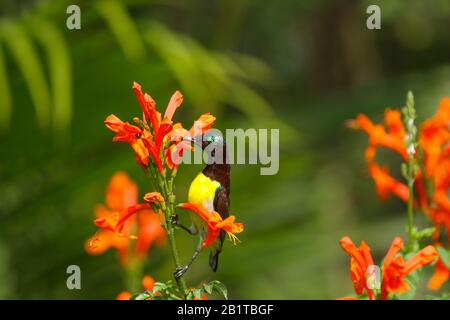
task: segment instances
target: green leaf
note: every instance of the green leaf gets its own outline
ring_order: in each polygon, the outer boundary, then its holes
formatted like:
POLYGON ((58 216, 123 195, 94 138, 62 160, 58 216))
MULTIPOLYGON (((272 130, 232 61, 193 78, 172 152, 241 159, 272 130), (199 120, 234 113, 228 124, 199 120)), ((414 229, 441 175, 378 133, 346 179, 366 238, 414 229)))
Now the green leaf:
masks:
POLYGON ((216 280, 215 280, 213 281, 212 282, 214 291, 215 291, 221 295, 227 300, 228 300, 228 292, 226 286, 222 283, 216 280))
MULTIPOLYGON (((218 85, 218 79, 210 75, 206 76, 201 72, 205 68, 204 64, 200 64, 197 56, 200 50, 194 42, 188 40, 189 38, 180 35, 173 32, 161 24, 154 22, 147 24, 147 30, 144 34, 144 38, 166 64, 185 91, 189 92, 189 98, 192 102, 193 108, 207 104, 210 112, 216 113, 216 108, 218 97, 214 95, 218 89, 210 90, 211 85, 218 85)), ((208 57, 208 63, 212 59, 208 57)), ((202 56, 204 61, 205 55, 202 56)), ((229 79, 225 77, 226 80, 231 80, 229 79)))
POLYGON ((429 227, 431 228, 426 228, 416 232, 415 236, 417 240, 420 240, 431 237, 432 235, 435 231, 436 230, 435 227, 429 227))
POLYGON ((147 292, 139 293, 135 294, 131 296, 130 300, 145 300, 149 298, 152 298, 152 296, 149 292, 145 291, 147 292))
POLYGON ((159 282, 156 282, 154 285, 152 292, 154 294, 158 292, 160 292, 166 290, 168 288, 167 284, 159 282))
POLYGON ((206 283, 208 284, 203 284, 203 288, 206 293, 208 294, 212 294, 213 290, 213 286, 215 286, 211 283, 206 283))
POLYGON ((186 297, 187 300, 194 300, 194 295, 192 291, 189 291, 186 297))
POLYGON ((116 0, 104 0, 98 1, 94 5, 108 25, 108 26, 116 38, 124 53, 127 58, 132 61, 142 58, 145 54, 145 47, 136 25, 127 10, 124 4, 116 0))
POLYGON ((9 84, 8 82, 6 65, 4 59, 2 48, 0 42, 0 131, 5 131, 9 128, 11 117, 12 102, 9 84))
POLYGON ((56 140, 59 145, 64 144, 69 138, 70 127, 72 114, 72 68, 71 61, 67 44, 63 36, 57 27, 47 20, 39 18, 30 18, 28 25, 30 31, 45 50, 46 55, 49 67, 53 101, 52 124, 56 140))
POLYGON ((193 293, 194 297, 201 300, 202 298, 203 293, 201 289, 197 288, 193 290, 193 293))
POLYGON ((1 32, 1 36, 5 41, 23 76, 30 93, 36 112, 38 125, 43 129, 47 128, 50 122, 50 108, 51 100, 49 91, 42 66, 37 53, 27 33, 22 26, 18 22, 11 20, 3 20, 0 27, 1 32))
POLYGON ((449 267, 450 269, 450 252, 444 248, 440 247, 436 247, 437 251, 442 261, 448 269, 449 267))

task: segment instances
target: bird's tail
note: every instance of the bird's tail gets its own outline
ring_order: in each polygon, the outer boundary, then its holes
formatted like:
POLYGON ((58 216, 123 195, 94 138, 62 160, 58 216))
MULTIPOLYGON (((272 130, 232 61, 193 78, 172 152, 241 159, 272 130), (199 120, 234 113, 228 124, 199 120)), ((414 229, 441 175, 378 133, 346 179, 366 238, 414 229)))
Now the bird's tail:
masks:
POLYGON ((216 272, 218 268, 219 257, 220 251, 217 251, 215 250, 210 252, 209 263, 210 266, 213 271, 216 272))
POLYGON ((209 264, 211 268, 215 273, 218 270, 219 256, 222 250, 223 243, 225 239, 225 231, 221 230, 219 239, 218 239, 216 244, 214 248, 210 253, 209 260, 209 264))

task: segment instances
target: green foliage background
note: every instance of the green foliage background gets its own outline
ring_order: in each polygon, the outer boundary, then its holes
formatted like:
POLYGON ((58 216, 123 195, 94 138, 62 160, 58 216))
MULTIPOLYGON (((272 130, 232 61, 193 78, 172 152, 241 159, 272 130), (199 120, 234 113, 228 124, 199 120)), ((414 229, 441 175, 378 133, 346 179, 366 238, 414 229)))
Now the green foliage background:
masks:
MULTIPOLYGON (((0 298, 39 299, 110 299, 126 288, 113 250, 95 258, 84 252, 84 241, 97 230, 92 222, 94 205, 102 202, 109 177, 118 170, 127 171, 139 184, 142 196, 149 187, 126 145, 111 143, 111 134, 102 124, 106 116, 112 113, 129 120, 140 112, 131 90, 132 80, 139 81, 163 108, 174 89, 180 89, 186 98, 177 118, 189 124, 202 112, 210 111, 217 116, 219 128, 281 128, 280 172, 274 176, 260 176, 258 166, 234 165, 232 176, 232 210, 246 226, 239 247, 226 246, 217 275, 210 273, 205 252, 186 277, 192 286, 204 279, 217 279, 227 284, 231 298, 274 299, 334 299, 352 292, 347 256, 339 249, 338 240, 348 233, 356 243, 364 238, 372 247, 374 256, 380 261, 394 236, 404 235, 405 205, 394 198, 383 204, 376 197, 372 181, 367 177, 363 156, 366 138, 345 128, 344 121, 362 111, 379 120, 385 107, 402 107, 407 89, 415 93, 419 121, 433 113, 441 96, 450 94, 450 2, 443 1, 258 1, 254 0, 176 1, 165 0, 31 1, 3 0, 0 6, 0 243, 0 298), (365 28, 365 10, 369 4, 379 4, 382 11, 382 30, 370 31, 365 28), (66 267, 72 264, 80 265, 82 272, 82 290, 69 291, 66 287, 66 267), (68 30, 65 26, 68 4, 79 4, 82 14, 82 30, 68 30)), ((173 270, 168 250, 153 249, 149 254, 148 273, 158 280, 167 280, 173 270)), ((183 166, 177 179, 178 200, 185 200, 189 183, 202 166, 183 166)), ((196 240, 183 235, 178 238, 184 260, 190 256, 196 240)), ((385 162, 399 169, 399 160, 386 154, 385 162)), ((426 227, 427 221, 419 216, 419 224, 426 227)))

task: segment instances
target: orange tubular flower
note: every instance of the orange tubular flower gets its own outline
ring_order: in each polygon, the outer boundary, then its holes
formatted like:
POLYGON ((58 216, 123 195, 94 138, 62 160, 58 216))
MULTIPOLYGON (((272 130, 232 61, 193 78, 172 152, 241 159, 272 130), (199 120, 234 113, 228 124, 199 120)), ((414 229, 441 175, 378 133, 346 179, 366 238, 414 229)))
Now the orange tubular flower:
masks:
POLYGON ((340 244, 344 251, 351 257, 350 264, 350 268, 351 276, 354 286, 355 291, 358 295, 362 295, 366 290, 370 300, 374 300, 375 298, 373 292, 367 285, 366 279, 369 266, 373 265, 373 259, 370 252, 370 249, 366 243, 363 240, 359 248, 356 247, 349 237, 344 237, 340 240, 340 244))
POLYGON ((393 241, 384 261, 382 269, 383 278, 381 292, 381 300, 387 299, 389 293, 402 293, 409 289, 408 283, 405 280, 407 275, 416 270, 432 263, 438 258, 438 254, 433 246, 428 246, 422 249, 405 263, 404 258, 396 255, 402 250, 403 242, 401 238, 396 237, 393 241))
POLYGON ((375 182, 376 187, 379 197, 384 200, 388 198, 391 193, 394 194, 402 200, 406 202, 408 201, 409 191, 408 187, 404 184, 398 181, 389 175, 388 169, 382 168, 375 163, 371 163, 369 166, 369 170, 370 174, 375 182))
POLYGON ((158 217, 150 208, 150 204, 137 204, 138 196, 138 190, 136 184, 124 173, 120 172, 113 175, 107 188, 106 197, 106 206, 98 206, 96 210, 96 218, 94 223, 101 228, 94 236, 87 240, 85 248, 87 252, 93 255, 97 255, 102 253, 112 247, 118 250, 120 262, 125 265, 129 262, 130 255, 134 255, 143 260, 154 242, 159 243, 165 239, 165 232, 161 227, 158 217), (134 247, 129 243, 130 239, 137 239, 133 236, 125 236, 132 232, 137 232, 139 237, 134 247))
POLYGON ((444 283, 450 279, 450 268, 447 268, 443 261, 439 260, 436 264, 435 267, 435 271, 428 283, 428 288, 432 290, 439 290, 444 283))
POLYGON ((350 128, 362 130, 368 134, 369 138, 369 145, 368 149, 374 151, 368 152, 366 149, 366 155, 370 155, 367 160, 372 161, 375 155, 375 147, 384 147, 395 151, 405 159, 408 157, 404 143, 404 127, 401 121, 401 113, 397 110, 393 110, 387 109, 385 112, 385 126, 373 124, 371 120, 365 115, 359 114, 355 120, 351 120, 347 123, 350 128))
MULTIPOLYGON (((381 267, 382 279, 380 300, 388 299, 389 293, 402 293, 409 289, 408 284, 405 279, 411 272, 430 264, 438 258, 438 254, 434 247, 428 246, 424 248, 406 262, 403 257, 398 255, 403 247, 403 240, 397 236, 393 241, 381 267)), ((370 253, 370 249, 363 241, 358 249, 348 237, 343 237, 340 242, 341 246, 351 257, 351 275, 357 295, 362 295, 366 290, 370 300, 375 299, 374 293, 367 286, 366 278, 369 266, 373 265, 373 260, 370 253)))
POLYGON ((244 227, 242 223, 235 223, 235 216, 230 216, 223 220, 219 213, 212 211, 211 212, 201 205, 192 203, 183 203, 178 206, 184 210, 188 210, 193 212, 200 216, 208 225, 208 229, 207 236, 203 243, 203 246, 206 247, 210 246, 219 236, 221 230, 224 230, 228 235, 234 244, 239 239, 234 235, 243 231, 244 227))
POLYGON ((125 222, 130 219, 131 216, 143 210, 150 209, 150 205, 146 204, 138 204, 129 207, 120 212, 114 212, 107 216, 95 219, 94 224, 101 228, 111 231, 115 233, 119 236, 128 237, 132 239, 136 239, 138 237, 126 235, 122 232, 124 228, 125 222))
MULTIPOLYGON (((106 219, 113 220, 114 213, 121 211, 137 202, 138 192, 136 184, 129 179, 128 175, 122 172, 118 172, 112 176, 106 192, 106 206, 98 206, 95 211, 97 219, 106 219)), ((119 237, 109 230, 101 230, 94 236, 86 242, 86 251, 94 256, 102 253, 112 247, 118 250, 120 260, 124 261, 128 251, 128 239, 121 237, 119 237)), ((110 225, 115 222, 110 221, 110 225)))
POLYGON ((177 108, 179 108, 183 101, 183 96, 178 90, 172 95, 163 118, 161 118, 161 114, 155 110, 156 104, 150 95, 142 93, 141 87, 138 83, 134 82, 133 86, 133 90, 139 101, 144 114, 144 121, 149 120, 154 134, 154 139, 148 139, 145 141, 147 148, 148 148, 159 171, 162 172, 163 168, 160 157, 162 150, 164 138, 173 130, 173 124, 172 119, 177 108))
POLYGON ((140 128, 131 124, 124 122, 114 115, 111 115, 106 118, 105 122, 104 122, 107 128, 116 133, 116 135, 113 139, 113 141, 118 141, 128 143, 132 147, 135 152, 137 162, 142 166, 148 166, 149 154, 144 142, 145 138, 145 132, 140 128))
POLYGON ((216 118, 212 115, 209 113, 204 113, 206 114, 202 114, 196 121, 195 120, 193 126, 190 128, 189 133, 191 137, 195 137, 200 135, 212 128, 215 122, 216 118))
MULTIPOLYGON (((366 149, 365 153, 365 157, 368 164, 369 172, 375 182, 378 194, 382 200, 387 199, 390 194, 394 194, 401 199, 406 202, 408 198, 409 191, 407 186, 397 180, 389 174, 388 170, 380 167, 375 160, 376 152, 378 147, 382 147, 390 149, 399 154, 403 159, 407 159, 407 151, 404 143, 405 137, 405 130, 401 118, 401 113, 397 110, 386 109, 384 116, 384 124, 375 125, 366 115, 360 114, 355 120, 351 120, 347 123, 350 128, 362 130, 368 134, 369 138, 369 145, 366 149)), ((417 184, 423 184, 420 176, 417 180, 417 184)))

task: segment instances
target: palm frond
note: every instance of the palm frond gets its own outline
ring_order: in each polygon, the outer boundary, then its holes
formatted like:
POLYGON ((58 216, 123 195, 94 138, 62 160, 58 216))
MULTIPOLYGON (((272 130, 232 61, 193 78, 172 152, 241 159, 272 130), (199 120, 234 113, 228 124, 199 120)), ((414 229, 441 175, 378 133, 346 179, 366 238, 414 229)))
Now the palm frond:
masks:
POLYGON ((101 1, 97 1, 94 6, 103 18, 114 35, 126 57, 128 60, 133 61, 142 58, 145 54, 145 50, 144 45, 137 28, 133 20, 130 16, 124 4, 116 0, 103 0, 101 1))
POLYGON ((35 48, 23 26, 18 22, 10 19, 3 21, 0 27, 1 36, 4 40, 21 72, 29 91, 35 108, 38 125, 43 129, 48 128, 50 121, 50 110, 51 100, 49 91, 45 76, 35 48))
POLYGON ((72 65, 68 47, 64 37, 55 25, 48 20, 35 17, 29 21, 30 30, 39 43, 45 50, 47 60, 49 68, 49 72, 52 89, 53 107, 52 114, 52 125, 57 143, 61 144, 68 140, 72 113, 72 65))
POLYGON ((6 66, 3 53, 3 49, 0 42, 0 131, 5 132, 9 128, 11 115, 12 103, 9 83, 8 80, 6 66))

